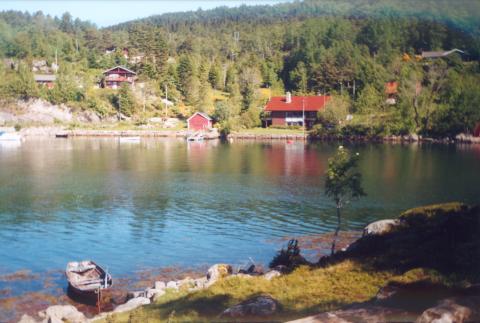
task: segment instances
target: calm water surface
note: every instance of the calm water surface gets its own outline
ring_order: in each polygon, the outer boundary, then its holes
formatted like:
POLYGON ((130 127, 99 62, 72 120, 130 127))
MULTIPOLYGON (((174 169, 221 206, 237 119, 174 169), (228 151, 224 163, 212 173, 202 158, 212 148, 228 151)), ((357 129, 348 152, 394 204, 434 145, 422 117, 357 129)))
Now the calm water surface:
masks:
MULTIPOLYGON (((337 146, 324 143, 247 142, 223 143, 219 142, 187 143, 182 140, 142 140, 140 144, 119 143, 117 139, 97 139, 35 140, 29 139, 20 146, 0 145, 0 273, 9 273, 24 269, 40 272, 63 269, 68 261, 79 259, 92 259, 109 267, 114 274, 127 274, 143 268, 178 265, 191 267, 223 262, 242 264, 250 258, 266 264, 280 246, 277 238, 332 232, 335 224, 333 204, 323 194, 324 174, 328 159, 337 146)), ((371 221, 394 216, 404 209, 424 204, 457 200, 472 203, 480 203, 480 146, 412 145, 369 144, 351 147, 362 154, 361 166, 367 197, 349 206, 344 229, 359 229, 371 221)))

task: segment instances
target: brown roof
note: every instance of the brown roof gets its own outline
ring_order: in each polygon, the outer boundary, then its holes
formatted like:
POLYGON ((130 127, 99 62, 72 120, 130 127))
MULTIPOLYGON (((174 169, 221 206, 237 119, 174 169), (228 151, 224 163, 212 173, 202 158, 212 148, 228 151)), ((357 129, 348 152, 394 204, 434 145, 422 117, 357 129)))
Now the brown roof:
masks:
POLYGON ((465 52, 461 50, 457 49, 451 49, 453 50, 445 51, 426 51, 422 52, 422 58, 436 58, 449 56, 449 55, 454 53, 457 52, 461 54, 465 54, 465 52))

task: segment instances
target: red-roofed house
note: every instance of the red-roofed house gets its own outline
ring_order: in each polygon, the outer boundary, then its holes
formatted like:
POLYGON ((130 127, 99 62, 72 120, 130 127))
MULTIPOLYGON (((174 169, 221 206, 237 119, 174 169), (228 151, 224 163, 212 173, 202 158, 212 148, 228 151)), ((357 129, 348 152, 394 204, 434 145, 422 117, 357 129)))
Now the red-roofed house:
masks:
POLYGON ((309 128, 313 126, 317 119, 317 113, 325 107, 326 103, 330 100, 331 96, 292 96, 288 91, 285 96, 277 97, 272 97, 267 103, 264 109, 267 114, 264 120, 267 127, 268 126, 291 126, 298 125, 303 126, 304 121, 306 127, 309 128))

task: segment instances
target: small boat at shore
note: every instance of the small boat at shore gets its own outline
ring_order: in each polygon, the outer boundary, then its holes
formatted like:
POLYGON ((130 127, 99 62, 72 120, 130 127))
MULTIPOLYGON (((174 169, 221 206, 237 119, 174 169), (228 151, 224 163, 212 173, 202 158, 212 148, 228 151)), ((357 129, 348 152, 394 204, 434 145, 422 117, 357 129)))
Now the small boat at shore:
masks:
POLYGON ((141 140, 141 138, 139 137, 120 137, 119 140, 120 143, 139 143, 141 140))
POLYGON ((66 275, 69 285, 69 289, 79 295, 88 296, 99 294, 101 290, 109 288, 112 284, 112 277, 108 272, 92 261, 86 260, 87 261, 73 262, 68 262, 66 269, 66 275))
POLYGON ((23 140, 23 138, 20 134, 7 132, 0 131, 0 141, 14 141, 18 142, 23 140))

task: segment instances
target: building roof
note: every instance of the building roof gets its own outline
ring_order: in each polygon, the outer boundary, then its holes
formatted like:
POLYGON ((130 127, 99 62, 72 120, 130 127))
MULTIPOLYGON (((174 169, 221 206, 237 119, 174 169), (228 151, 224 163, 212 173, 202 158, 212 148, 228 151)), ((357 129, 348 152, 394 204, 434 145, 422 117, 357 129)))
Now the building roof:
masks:
POLYGON ((396 81, 393 81, 385 83, 385 93, 388 94, 397 94, 398 92, 398 83, 396 81))
POLYGON ((105 74, 116 69, 120 69, 124 70, 128 72, 136 75, 136 73, 122 66, 116 66, 114 67, 109 69, 103 72, 103 74, 105 74))
POLYGON ((451 49, 453 50, 445 51, 446 50, 440 51, 426 51, 422 52, 422 58, 436 58, 445 57, 457 52, 457 53, 464 54, 465 54, 465 52, 461 50, 457 49, 451 49))
POLYGON ((192 116, 187 119, 187 121, 188 121, 194 117, 195 115, 199 115, 206 119, 210 121, 212 120, 206 113, 200 112, 195 112, 192 116))
POLYGON ((291 96, 291 102, 289 103, 286 102, 286 96, 280 96, 278 97, 272 97, 265 107, 265 111, 317 111, 321 110, 330 99, 330 96, 291 96))
POLYGON ((37 82, 52 82, 56 80, 56 75, 44 74, 35 74, 34 76, 34 80, 37 82))

